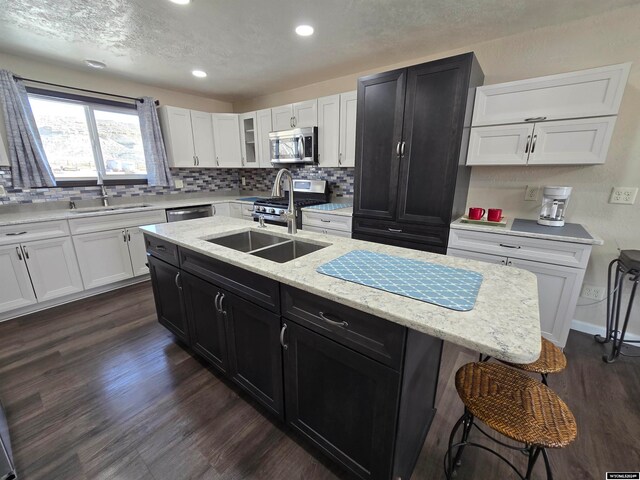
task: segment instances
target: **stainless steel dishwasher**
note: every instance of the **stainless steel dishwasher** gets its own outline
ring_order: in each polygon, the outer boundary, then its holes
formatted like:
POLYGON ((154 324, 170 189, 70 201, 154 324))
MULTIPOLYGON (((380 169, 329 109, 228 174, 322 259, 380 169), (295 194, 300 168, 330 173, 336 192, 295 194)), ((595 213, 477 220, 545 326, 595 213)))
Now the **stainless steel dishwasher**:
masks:
POLYGON ((167 209, 166 212, 167 222, 173 222, 193 219, 197 218, 210 217, 215 215, 215 207, 211 205, 198 205, 200 206, 195 206, 183 208, 179 208, 167 209))

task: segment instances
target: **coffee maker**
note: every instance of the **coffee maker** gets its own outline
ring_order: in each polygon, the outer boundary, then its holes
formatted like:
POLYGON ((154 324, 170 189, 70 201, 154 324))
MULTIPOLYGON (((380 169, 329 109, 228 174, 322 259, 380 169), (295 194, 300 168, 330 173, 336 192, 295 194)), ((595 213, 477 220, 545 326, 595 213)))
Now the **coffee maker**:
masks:
POLYGON ((537 223, 546 226, 564 226, 564 217, 571 193, 573 187, 561 186, 544 186, 542 204, 540 214, 537 223))

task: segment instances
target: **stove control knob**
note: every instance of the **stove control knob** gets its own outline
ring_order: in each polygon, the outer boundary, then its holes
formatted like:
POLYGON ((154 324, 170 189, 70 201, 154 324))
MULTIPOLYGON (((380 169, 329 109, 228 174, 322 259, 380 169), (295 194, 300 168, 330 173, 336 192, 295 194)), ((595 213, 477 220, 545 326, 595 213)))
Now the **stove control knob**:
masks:
POLYGON ((274 214, 276 213, 276 210, 274 208, 270 208, 268 211, 269 213, 274 214))
POLYGON ((265 210, 265 208, 260 206, 257 206, 256 209, 256 211, 260 212, 264 212, 265 210))
POLYGON ((278 212, 279 215, 281 215, 285 213, 285 210, 283 209, 279 209, 278 212))

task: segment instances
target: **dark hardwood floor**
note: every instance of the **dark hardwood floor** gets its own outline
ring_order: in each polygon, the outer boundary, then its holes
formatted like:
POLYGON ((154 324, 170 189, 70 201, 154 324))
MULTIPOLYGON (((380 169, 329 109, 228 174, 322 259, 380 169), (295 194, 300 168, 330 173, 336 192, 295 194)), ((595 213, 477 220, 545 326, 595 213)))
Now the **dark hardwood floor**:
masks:
MULTIPOLYGON (((337 479, 346 475, 323 456, 274 420, 259 407, 209 369, 157 323, 150 285, 145 283, 0 324, 0 395, 8 416, 17 467, 21 479, 173 479, 337 479)), ((640 467, 640 359, 621 358, 616 364, 606 365, 599 359, 605 348, 595 343, 590 336, 572 332, 566 349, 569 365, 566 372, 550 377, 549 385, 566 401, 576 416, 579 432, 577 441, 565 449, 549 452, 556 479, 603 479, 605 471, 638 471, 640 467)), ((452 383, 456 368, 478 357, 473 351, 446 344, 442 361, 437 414, 412 479, 443 479, 442 462, 450 430, 463 410, 452 383)), ((467 449, 457 479, 489 479, 514 478, 507 468, 486 453, 467 449)), ((514 453, 511 457, 522 465, 525 457, 514 453)), ((545 478, 542 469, 537 469, 537 478, 545 478)))

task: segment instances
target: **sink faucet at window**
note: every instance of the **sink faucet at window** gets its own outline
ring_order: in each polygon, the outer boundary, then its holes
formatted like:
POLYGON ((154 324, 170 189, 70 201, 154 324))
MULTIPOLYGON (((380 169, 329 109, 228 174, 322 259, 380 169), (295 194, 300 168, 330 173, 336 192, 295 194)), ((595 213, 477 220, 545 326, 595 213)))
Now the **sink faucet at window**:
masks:
POLYGON ((293 197, 293 178, 291 172, 283 168, 277 174, 272 191, 272 196, 277 197, 282 196, 281 181, 283 176, 286 176, 288 180, 289 201, 288 205, 288 209, 283 215, 286 219, 289 234, 297 234, 296 213, 293 197))
POLYGON ((108 195, 106 189, 104 185, 101 185, 101 193, 100 197, 102 200, 103 205, 104 207, 108 207, 109 206, 108 195))

